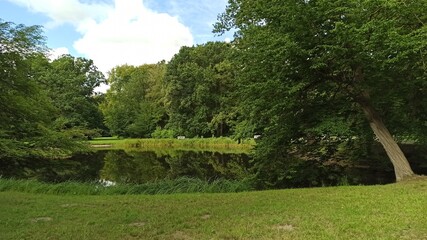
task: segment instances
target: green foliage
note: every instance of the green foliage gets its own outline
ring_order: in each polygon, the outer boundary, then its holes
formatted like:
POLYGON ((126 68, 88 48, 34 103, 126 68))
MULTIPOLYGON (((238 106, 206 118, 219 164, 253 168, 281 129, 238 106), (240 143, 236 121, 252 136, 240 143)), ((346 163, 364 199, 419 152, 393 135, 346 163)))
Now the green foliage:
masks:
POLYGON ((235 89, 234 78, 233 74, 234 70, 230 60, 232 49, 230 44, 218 42, 209 42, 209 43, 192 47, 182 47, 168 64, 165 78, 165 82, 167 89, 167 110, 169 117, 167 128, 174 130, 179 135, 184 135, 187 137, 195 137, 226 136, 230 135, 231 121, 235 116, 236 112, 232 94, 235 89))
POLYGON ((176 135, 173 130, 169 129, 161 129, 160 127, 156 127, 155 131, 150 135, 152 136, 150 137, 159 139, 163 138, 167 139, 168 138, 174 138, 176 135))
POLYGON ((37 68, 34 67, 34 63, 40 62, 40 59, 46 59, 44 55, 46 50, 41 28, 37 26, 28 27, 23 25, 18 25, 0 20, 0 98, 0 158, 20 158, 38 156, 44 156, 51 157, 55 155, 59 157, 69 154, 78 148, 79 144, 70 140, 63 133, 52 130, 52 126, 53 122, 58 115, 58 112, 52 104, 51 100, 43 90, 38 81, 37 68))
POLYGON ((18 25, 0 20, 0 48, 1 52, 0 59, 0 64, 2 71, 0 71, 0 108, 1 106, 0 117, 1 135, 13 136, 19 139, 32 134, 32 130, 36 128, 38 123, 45 123, 50 120, 47 116, 52 107, 46 104, 47 100, 46 96, 42 95, 39 88, 32 78, 27 77, 31 75, 31 59, 37 54, 45 49, 40 27, 36 26, 28 27, 22 25, 18 25))
POLYGON ((349 160, 356 160, 362 155, 356 152, 351 153, 349 149, 354 149, 347 145, 352 144, 346 139, 342 139, 326 138, 321 140, 311 139, 301 139, 287 146, 289 148, 274 152, 268 142, 262 141, 256 147, 255 159, 256 159, 254 170, 258 173, 256 179, 258 189, 308 187, 333 186, 341 184, 345 178, 348 183, 357 184, 357 179, 348 179, 346 170, 353 168, 353 163, 349 160), (263 161, 259 159, 269 158, 271 161, 263 161))
POLYGON ((230 0, 227 9, 219 18, 214 31, 220 33, 234 28, 238 30, 234 41, 237 53, 234 59, 239 83, 240 107, 245 124, 262 133, 263 137, 256 151, 260 179, 272 177, 270 171, 280 166, 277 183, 286 177, 295 159, 314 161, 320 166, 325 164, 325 159, 337 160, 335 152, 346 151, 348 160, 368 153, 373 137, 360 109, 360 96, 366 93, 370 95, 373 107, 377 109, 392 133, 399 137, 411 137, 420 143, 425 137, 426 96, 425 92, 426 74, 425 55, 427 51, 427 6, 425 1, 325 1, 276 1, 230 0), (328 143, 326 147, 336 149, 326 157, 321 155, 326 143, 320 139, 338 137, 346 141, 328 143))
POLYGON ((100 107, 105 117, 105 123, 111 131, 112 135, 128 137, 150 137, 157 127, 164 127, 165 116, 163 79, 166 68, 164 61, 157 64, 145 65, 137 67, 125 65, 114 68, 111 72, 108 81, 111 87, 106 94, 105 100, 100 107))
POLYGON ((45 58, 41 57, 34 61, 33 66, 36 72, 35 77, 52 101, 52 103, 59 111, 59 117, 55 120, 54 127, 59 130, 64 130, 74 128, 91 130, 105 128, 103 124, 103 117, 98 107, 101 97, 94 94, 94 89, 104 82, 105 84, 105 79, 102 73, 97 69, 92 60, 81 58, 76 58, 70 55, 64 55, 50 62, 45 58))

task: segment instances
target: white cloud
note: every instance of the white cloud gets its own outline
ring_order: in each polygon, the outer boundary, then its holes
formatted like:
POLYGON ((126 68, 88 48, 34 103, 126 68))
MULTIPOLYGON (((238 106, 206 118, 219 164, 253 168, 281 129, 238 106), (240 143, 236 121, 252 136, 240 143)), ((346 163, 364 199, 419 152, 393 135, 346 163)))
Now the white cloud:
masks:
POLYGON ((75 42, 74 46, 77 51, 94 60, 99 68, 104 71, 110 69, 118 64, 124 64, 139 65, 145 63, 155 63, 161 60, 169 60, 174 54, 178 52, 181 46, 193 44, 193 38, 189 29, 178 21, 178 19, 167 14, 157 13, 145 8, 142 1, 134 0, 122 1, 116 0, 114 10, 109 13, 106 19, 99 22, 93 21, 86 21, 79 25, 79 29, 83 34, 82 38, 75 42))
POLYGON ((8 0, 15 3, 26 7, 32 11, 42 13, 50 18, 51 22, 47 23, 45 27, 56 27, 66 23, 72 24, 82 37, 74 42, 74 48, 85 57, 92 59, 101 71, 106 72, 116 65, 127 64, 138 65, 148 63, 154 63, 163 60, 169 60, 174 54, 178 52, 181 46, 193 44, 193 37, 188 27, 184 26, 177 18, 164 13, 157 13, 145 7, 142 0, 115 0, 113 6, 101 2, 84 3, 77 0, 8 0))
MULTIPOLYGON (((212 32, 214 23, 216 23, 218 14, 224 12, 227 4, 228 0, 167 0, 164 8, 172 15, 179 17, 180 21, 187 25, 191 30, 194 37, 196 43, 199 44, 214 40, 222 40, 220 39, 214 39, 214 35, 212 32)), ((149 5, 153 5, 155 6, 157 2, 162 2, 157 0, 145 0, 144 2, 149 5)))
POLYGON ((94 91, 96 93, 106 93, 107 91, 110 87, 110 86, 105 84, 101 84, 100 86, 95 88, 94 91))
POLYGON ((9 0, 9 1, 24 7, 26 7, 31 11, 45 14, 47 16, 52 20, 45 26, 49 28, 58 26, 64 23, 70 23, 77 26, 83 21, 90 19, 100 20, 106 16, 111 8, 111 7, 104 3, 88 4, 90 3, 82 3, 77 0, 9 0))
POLYGON ((51 49, 50 53, 49 51, 49 56, 50 60, 54 60, 61 56, 65 54, 69 54, 69 52, 68 48, 64 47, 59 48, 51 49))

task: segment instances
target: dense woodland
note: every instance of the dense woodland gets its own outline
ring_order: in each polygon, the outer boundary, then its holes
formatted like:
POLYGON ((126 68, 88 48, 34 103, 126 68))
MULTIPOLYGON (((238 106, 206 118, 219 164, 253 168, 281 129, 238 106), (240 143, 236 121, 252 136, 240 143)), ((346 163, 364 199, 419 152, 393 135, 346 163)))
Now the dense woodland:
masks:
POLYGON ((258 134, 262 136, 254 150, 255 176, 266 187, 280 187, 296 166, 314 164, 318 166, 347 163, 371 156, 375 144, 381 143, 393 165, 397 181, 414 175, 398 143, 426 144, 427 137, 427 2, 387 0, 305 1, 284 0, 279 1, 230 0, 226 11, 220 15, 213 31, 217 34, 236 29, 235 39, 231 43, 211 42, 191 47, 183 47, 170 61, 138 66, 116 66, 105 77, 89 59, 65 55, 50 61, 42 30, 39 26, 24 26, 0 20, 0 158, 56 157, 69 155, 87 149, 80 140, 101 136, 113 136, 137 138, 214 137, 231 137, 238 141, 258 134), (108 83, 110 87, 106 94, 94 93, 94 89, 102 83, 108 83))

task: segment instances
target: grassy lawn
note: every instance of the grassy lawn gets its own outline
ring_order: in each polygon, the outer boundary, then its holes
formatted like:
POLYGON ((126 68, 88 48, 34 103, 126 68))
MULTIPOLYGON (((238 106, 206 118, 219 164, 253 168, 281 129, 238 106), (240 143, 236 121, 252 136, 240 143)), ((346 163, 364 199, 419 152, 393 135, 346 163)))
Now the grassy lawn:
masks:
POLYGON ((106 196, 37 194, 8 191, 0 192, 0 239, 427 239, 427 178, 420 178, 409 182, 379 186, 352 186, 235 193, 203 194, 139 195, 118 195, 106 196))
POLYGON ((144 148, 152 150, 156 148, 162 149, 167 148, 172 148, 176 150, 206 151, 218 151, 226 153, 240 153, 238 152, 247 153, 252 149, 256 142, 252 139, 243 140, 240 144, 237 141, 230 138, 198 138, 176 139, 122 139, 111 137, 106 138, 96 138, 88 143, 95 147, 114 149, 124 149, 133 148, 144 149, 144 148))

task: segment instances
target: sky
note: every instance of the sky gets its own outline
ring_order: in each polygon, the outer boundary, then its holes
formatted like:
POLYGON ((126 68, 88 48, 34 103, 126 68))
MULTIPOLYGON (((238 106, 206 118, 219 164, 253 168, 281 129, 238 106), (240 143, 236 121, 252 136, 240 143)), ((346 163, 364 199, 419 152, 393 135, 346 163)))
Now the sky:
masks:
POLYGON ((52 58, 64 54, 70 54, 77 57, 84 57, 93 60, 98 69, 107 74, 113 67, 124 64, 137 65, 156 63, 162 60, 169 61, 179 50, 183 46, 191 46, 205 43, 209 41, 229 41, 232 37, 232 33, 220 36, 216 36, 212 33, 213 25, 216 21, 217 15, 225 10, 227 0, 0 0, 0 18, 17 24, 34 25, 41 25, 44 29, 44 34, 47 38, 47 46, 52 49, 52 58))

